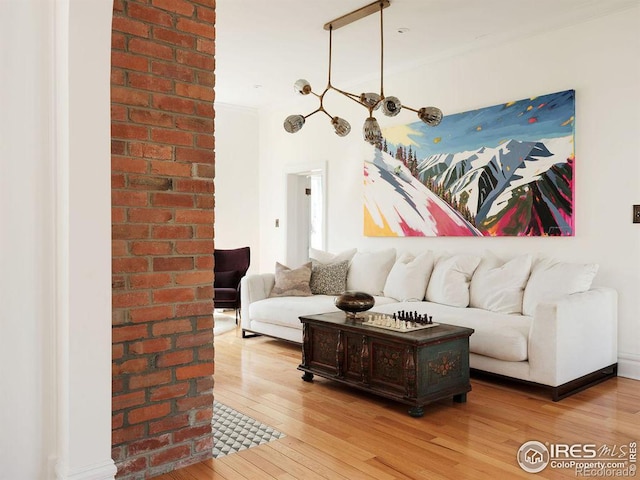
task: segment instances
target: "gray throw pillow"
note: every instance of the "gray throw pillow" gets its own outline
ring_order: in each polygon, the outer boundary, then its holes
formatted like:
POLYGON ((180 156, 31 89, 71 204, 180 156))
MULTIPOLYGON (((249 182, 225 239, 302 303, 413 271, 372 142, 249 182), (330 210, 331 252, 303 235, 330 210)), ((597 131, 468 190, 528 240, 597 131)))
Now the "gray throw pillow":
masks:
POLYGON ((275 277, 275 284, 270 294, 270 297, 297 296, 308 296, 312 295, 309 284, 311 273, 311 261, 295 269, 291 269, 288 267, 276 262, 275 277))
POLYGON ((325 264, 314 262, 311 275, 310 284, 312 294, 336 295, 342 294, 346 289, 346 284, 349 261, 345 261, 329 264, 325 264))

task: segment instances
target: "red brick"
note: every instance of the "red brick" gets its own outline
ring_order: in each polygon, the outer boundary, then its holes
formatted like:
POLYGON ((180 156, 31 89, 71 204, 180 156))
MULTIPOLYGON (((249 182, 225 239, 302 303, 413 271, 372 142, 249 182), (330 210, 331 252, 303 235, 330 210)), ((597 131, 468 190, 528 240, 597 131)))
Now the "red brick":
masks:
POLYGON ((118 477, 123 478, 127 475, 142 471, 147 469, 147 458, 143 456, 142 457, 128 458, 123 461, 118 463, 117 466, 118 477))
POLYGON ((159 449, 168 445, 172 442, 169 434, 159 436, 145 439, 139 441, 130 443, 127 447, 128 455, 133 456, 143 453, 159 449))
POLYGON ((197 452, 210 452, 214 445, 214 438, 215 437, 211 436, 210 437, 204 438, 196 442, 194 446, 194 451, 197 452))
POLYGON ((126 218, 126 212, 125 208, 117 207, 112 207, 111 213, 112 213, 111 217, 112 221, 112 223, 124 223, 126 218))
POLYGON ((153 258, 153 271, 157 272, 160 271, 176 271, 193 270, 193 257, 162 257, 158 258, 153 258))
POLYGON ((112 422, 111 426, 112 430, 117 429, 122 427, 124 423, 124 416, 123 412, 118 414, 112 416, 112 422))
MULTIPOLYGON (((130 208, 128 211, 128 221, 134 223, 166 223, 173 220, 173 211, 166 209, 144 208, 130 208)), ((152 170, 153 172, 153 165, 152 170)))
POLYGON ((178 80, 189 83, 194 81, 194 72, 191 68, 179 65, 162 63, 153 61, 151 67, 152 73, 162 77, 178 80))
MULTIPOLYGON (((113 326, 128 323, 127 316, 127 311, 126 311, 122 309, 112 309, 112 324, 113 326)), ((113 358, 116 359, 116 357, 113 358)))
MULTIPOLYGON (((172 303, 193 301, 195 298, 195 291, 191 288, 175 288, 173 289, 166 289, 154 290, 152 294, 153 296, 153 303, 157 304, 162 303, 172 303)), ((155 330, 154 331, 154 335, 156 335, 155 330)))
POLYGON ((198 116, 200 116, 208 118, 214 118, 215 114, 212 102, 209 102, 205 103, 198 103, 196 106, 196 112, 198 116))
POLYGON ((130 110, 129 116, 132 122, 165 127, 173 125, 174 119, 172 115, 158 111, 152 110, 147 110, 132 108, 130 110))
POLYGON ((213 87, 215 86, 215 74, 214 74, 210 72, 206 72, 200 71, 197 75, 197 83, 201 85, 213 87))
POLYGON ((151 138, 154 142, 163 143, 168 143, 174 145, 182 145, 189 146, 193 145, 193 134, 186 132, 178 131, 169 129, 165 129, 153 128, 151 131, 151 138))
POLYGON ((112 157, 111 163, 111 167, 112 171, 128 172, 137 173, 147 173, 148 162, 142 159, 126 157, 112 157))
POLYGON ((183 0, 152 0, 152 5, 159 8, 180 14, 187 17, 191 17, 194 10, 194 6, 190 2, 183 0))
POLYGON ((124 188, 125 184, 125 176, 122 174, 112 174, 111 177, 111 188, 114 189, 119 189, 124 188))
MULTIPOLYGON (((200 148, 205 149, 213 150, 215 146, 214 137, 213 135, 196 135, 196 146, 200 148)), ((197 176, 202 176, 201 174, 197 176)), ((210 176, 213 177, 213 175, 210 176)))
POLYGON ((214 227, 209 225, 198 225, 196 228, 196 238, 209 238, 213 239, 214 237, 214 227))
POLYGON ((116 290, 118 289, 122 289, 126 286, 125 277, 124 275, 112 275, 112 289, 116 290))
POLYGON ((172 162, 164 161, 151 161, 151 173, 159 175, 163 175, 185 177, 190 177, 191 175, 192 165, 190 164, 172 162))
POLYGON ((116 12, 123 12, 124 10, 124 5, 123 0, 114 0, 113 5, 113 11, 116 12))
POLYGON ((145 40, 143 39, 133 38, 129 43, 128 49, 130 52, 166 60, 172 60, 174 56, 174 51, 172 47, 160 44, 154 41, 145 40))
POLYGON ((188 393, 190 385, 188 382, 160 387, 152 390, 150 398, 152 402, 155 401, 160 401, 178 397, 183 397, 188 393))
POLYGON ((213 241, 201 240, 195 241, 177 241, 175 244, 176 252, 180 254, 202 254, 213 253, 213 241))
POLYGON ((176 82, 175 87, 175 91, 177 95, 194 99, 213 102, 214 100, 214 92, 213 88, 204 86, 176 82))
POLYGON ((112 343, 117 343, 139 339, 147 337, 147 330, 148 330, 146 325, 136 325, 134 326, 128 326, 118 327, 112 328, 112 343))
POLYGON ((214 349, 210 346, 205 346, 198 349, 198 360, 201 361, 212 361, 214 358, 214 349))
POLYGON ((188 19, 182 18, 178 18, 176 26, 178 30, 179 30, 195 34, 195 35, 211 39, 215 39, 215 27, 209 24, 198 22, 188 19))
POLYGON ((112 366, 112 375, 115 376, 125 374, 140 373, 148 369, 148 360, 143 358, 137 359, 130 360, 120 363, 114 363, 112 366))
POLYGON ((150 144, 148 143, 129 143, 129 153, 134 156, 145 158, 163 159, 167 160, 172 158, 173 152, 173 148, 170 146, 150 144))
POLYGON ((115 396, 113 396, 112 401, 112 409, 114 412, 125 409, 130 407, 144 404, 146 399, 146 395, 144 391, 138 391, 115 396))
POLYGON ((177 431, 173 433, 173 443, 180 443, 186 440, 195 438, 200 437, 206 434, 210 434, 212 430, 211 429, 211 425, 204 425, 187 428, 177 431))
MULTIPOLYGON (((126 52, 112 51, 111 58, 111 63, 112 67, 119 67, 128 70, 143 72, 147 72, 149 69, 149 60, 145 57, 136 55, 126 52)), ((112 95, 113 97, 113 90, 112 95)))
POLYGON ((112 49, 121 50, 125 50, 126 40, 126 36, 120 33, 114 32, 112 34, 112 41, 111 43, 112 49))
POLYGON ((173 179, 169 178, 146 175, 129 175, 128 179, 129 189, 144 190, 156 190, 165 191, 173 189, 173 179))
POLYGON ((198 19, 212 24, 216 24, 216 17, 215 10, 199 6, 197 8, 197 17, 198 19))
POLYGON ((214 214, 213 210, 177 210, 175 215, 175 219, 176 223, 183 223, 192 224, 196 223, 213 224, 214 220, 214 214))
MULTIPOLYGON (((213 286, 209 285, 210 286, 203 286, 197 287, 196 292, 196 298, 199 299, 208 299, 213 298, 214 290, 213 291, 213 286)), ((201 329, 199 325, 197 329, 201 329)))
POLYGON ((112 260, 112 272, 115 273, 140 272, 148 271, 148 263, 147 259, 135 258, 118 258, 112 260))
POLYGON ((116 344, 112 345, 112 360, 117 360, 123 357, 124 353, 124 345, 122 344, 116 344))
POLYGON ((209 269, 213 269, 214 265, 213 258, 212 256, 201 256, 196 258, 196 268, 199 270, 209 269))
POLYGON ((193 230, 191 226, 183 226, 168 225, 164 226, 152 226, 152 237, 158 239, 164 239, 168 238, 177 239, 188 239, 193 237, 193 230))
POLYGON ((210 407, 213 403, 213 395, 211 394, 209 395, 206 394, 195 397, 189 397, 178 399, 176 402, 178 411, 188 411, 200 407, 210 407))
MULTIPOLYGON (((200 330, 212 329, 214 325, 214 320, 212 316, 203 316, 205 317, 198 318, 197 321, 197 329, 200 330)), ((209 299, 213 297, 213 296, 214 295, 211 295, 205 298, 209 299)), ((214 287, 207 287, 212 289, 214 287)))
POLYGON ((111 154, 114 155, 122 155, 125 153, 126 149, 126 142, 118 140, 113 140, 112 138, 111 143, 111 154))
POLYGON ((205 70, 213 70, 215 66, 215 62, 213 56, 209 55, 201 54, 185 50, 176 50, 176 59, 178 63, 188 65, 197 68, 205 70))
POLYGON ((195 416, 196 418, 196 423, 206 422, 211 423, 211 419, 213 418, 213 407, 209 408, 198 409, 195 416))
POLYGON ((193 162, 198 163, 209 163, 213 164, 215 158, 213 150, 197 149, 180 147, 176 147, 176 160, 181 161, 193 162))
POLYGON ((171 338, 161 338, 159 339, 153 339, 136 342, 129 345, 129 353, 140 354, 156 353, 168 350, 171 348, 171 338))
POLYGON ((180 129, 197 132, 204 133, 213 133, 214 129, 214 124, 213 120, 201 118, 193 117, 176 116, 176 127, 180 129))
MULTIPOLYGON (((171 284, 172 280, 171 275, 167 274, 151 273, 152 274, 130 275, 129 279, 131 287, 134 288, 156 288, 166 286, 171 284)), ((152 308, 160 308, 158 307, 149 307, 152 308)))
POLYGON ((131 321, 135 323, 162 320, 173 318, 173 305, 163 305, 161 306, 157 306, 137 308, 130 309, 129 313, 131 318, 131 321))
POLYGON ((159 27, 155 27, 153 31, 153 37, 158 40, 164 41, 172 45, 184 47, 193 49, 196 40, 194 36, 190 34, 180 33, 172 30, 164 29, 159 27))
POLYGON ((131 139, 140 140, 144 140, 148 138, 148 128, 143 126, 138 126, 130 124, 126 124, 112 123, 111 130, 112 138, 131 139))
POLYGON ((141 89, 168 93, 173 90, 173 84, 172 80, 150 75, 136 74, 130 72, 128 76, 128 85, 131 87, 141 89))
POLYGON ((150 98, 148 93, 128 88, 111 86, 111 100, 115 103, 119 103, 131 106, 133 105, 138 106, 149 106, 150 102, 150 98))
POLYGON ((168 449, 152 455, 150 455, 150 464, 152 467, 172 462, 190 456, 191 450, 189 445, 185 445, 183 446, 179 446, 168 449))
POLYGON ((155 206, 187 207, 190 207, 194 205, 194 200, 192 195, 181 194, 165 193, 157 193, 152 195, 152 204, 155 206))
POLYGON ((132 242, 131 247, 131 253, 134 255, 165 255, 170 254, 172 250, 172 246, 170 242, 157 242, 153 241, 151 242, 132 242))
POLYGON ((136 426, 127 427, 120 429, 112 431, 112 445, 115 446, 132 440, 139 439, 144 437, 144 425, 134 425, 136 426))
POLYGON ((162 110, 182 113, 191 114, 195 112, 195 102, 189 99, 173 97, 160 94, 154 94, 152 102, 154 107, 162 110))
POLYGON ((112 205, 115 206, 121 205, 124 206, 147 206, 147 194, 144 192, 118 191, 112 191, 112 205))
MULTIPOLYGON (((137 306, 143 306, 149 304, 149 296, 147 292, 128 292, 124 293, 112 293, 112 304, 113 308, 123 308, 137 306)), ((134 338, 140 338, 139 336, 134 338)))
POLYGON ((214 184, 212 180, 190 179, 181 179, 176 181, 175 190, 181 192, 206 193, 214 193, 214 184))
MULTIPOLYGON (((212 392, 214 385, 214 378, 211 376, 205 376, 207 377, 198 378, 196 381, 196 391, 200 393, 205 392, 212 392)), ((199 348, 202 350, 202 348, 208 348, 213 350, 213 345, 207 345, 209 346, 199 348)), ((214 373, 215 371, 215 364, 211 362, 214 367, 214 373)))
MULTIPOLYGON (((212 165, 208 165, 198 164, 197 167, 197 177, 209 178, 213 179, 215 175, 215 167, 212 163, 212 165)), ((212 205, 211 209, 212 207, 213 209, 213 203, 212 205)))
POLYGON ((192 362, 194 357, 193 350, 189 349, 190 350, 182 350, 174 351, 158 356, 156 361, 156 365, 161 368, 185 364, 192 362))
POLYGON ((213 271, 208 271, 204 270, 202 271, 198 271, 185 273, 175 274, 175 283, 178 285, 191 285, 213 283, 213 271))
POLYGON ((209 375, 213 375, 213 363, 205 363, 196 365, 180 367, 175 370, 177 380, 185 380, 193 378, 201 377, 209 375))
POLYGON ((137 4, 132 2, 128 2, 128 12, 129 16, 139 19, 143 21, 159 25, 171 27, 173 23, 171 15, 158 9, 137 4))
POLYGON ((177 320, 166 321, 160 322, 155 322, 152 327, 153 336, 158 337, 164 335, 172 335, 177 333, 181 333, 188 332, 192 330, 192 324, 190 319, 179 319, 177 320))
POLYGON ((213 314, 213 301, 209 302, 201 302, 188 304, 184 304, 176 305, 176 316, 180 317, 185 316, 202 315, 213 314))
MULTIPOLYGON (((125 75, 123 70, 118 68, 112 68, 111 70, 110 81, 112 86, 114 85, 118 85, 123 86, 125 82, 125 75)), ((113 116, 112 119, 114 119, 113 116)))
MULTIPOLYGON (((126 224, 122 225, 112 225, 112 239, 143 239, 149 237, 149 227, 145 225, 129 225, 126 224)), ((115 193, 117 192, 112 192, 112 197, 115 193)))
POLYGON ((160 370, 153 373, 142 375, 132 376, 129 380, 129 388, 132 390, 160 385, 168 383, 171 381, 171 370, 160 370))
POLYGON ((175 416, 170 417, 149 424, 149 434, 155 434, 160 432, 173 430, 189 425, 189 418, 188 414, 183 414, 175 416))
POLYGON ((148 37, 150 27, 141 22, 118 16, 114 16, 112 20, 112 30, 120 32, 127 33, 141 37, 148 37))
POLYGON ((196 50, 205 53, 211 54, 215 54, 215 42, 211 40, 200 38, 198 38, 196 42, 196 50))
POLYGON ((121 105, 112 105, 111 108, 111 117, 112 121, 125 121, 127 118, 127 109, 125 106, 121 105))
POLYGON ((200 346, 209 343, 213 344, 213 332, 212 331, 208 332, 203 332, 195 334, 180 335, 176 341, 176 348, 187 348, 191 347, 200 346))
POLYGON ((120 393, 124 391, 124 383, 122 378, 121 377, 117 378, 112 377, 112 394, 116 394, 120 393))
POLYGON ((127 417, 129 424, 133 424, 145 422, 152 419, 163 417, 169 414, 171 410, 171 406, 169 402, 161 403, 147 406, 129 411, 127 417))

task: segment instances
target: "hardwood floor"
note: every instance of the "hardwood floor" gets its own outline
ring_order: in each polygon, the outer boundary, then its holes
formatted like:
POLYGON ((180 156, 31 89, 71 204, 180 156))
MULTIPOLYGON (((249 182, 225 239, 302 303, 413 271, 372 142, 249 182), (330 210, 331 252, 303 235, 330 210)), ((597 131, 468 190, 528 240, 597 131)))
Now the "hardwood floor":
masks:
MULTIPOLYGON (((215 337, 215 399, 286 434, 285 438, 218 459, 211 460, 160 476, 157 480, 262 479, 380 479, 475 479, 532 478, 516 462, 517 451, 524 442, 531 440, 553 443, 586 443, 616 445, 640 441, 640 382, 623 378, 612 379, 559 402, 553 403, 545 393, 533 388, 472 379, 473 390, 469 393, 467 403, 459 404, 448 400, 425 406, 425 416, 417 419, 407 416, 407 407, 318 377, 311 383, 303 382, 296 367, 300 362, 300 347, 264 337, 241 339, 238 330, 215 337)), ((536 478, 576 478, 575 470, 547 468, 536 478)))

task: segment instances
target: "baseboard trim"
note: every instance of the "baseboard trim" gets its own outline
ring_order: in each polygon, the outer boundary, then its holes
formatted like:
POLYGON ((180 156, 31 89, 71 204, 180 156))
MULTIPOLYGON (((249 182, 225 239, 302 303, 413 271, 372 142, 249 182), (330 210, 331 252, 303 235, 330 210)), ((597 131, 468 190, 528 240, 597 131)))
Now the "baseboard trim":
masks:
POLYGON ((59 462, 56 468, 56 480, 114 480, 117 470, 116 466, 112 459, 109 460, 102 463, 83 467, 74 471, 62 472, 62 470, 65 470, 59 462))
POLYGON ((618 363, 618 376, 638 380, 640 380, 640 355, 634 354, 619 354, 618 363))

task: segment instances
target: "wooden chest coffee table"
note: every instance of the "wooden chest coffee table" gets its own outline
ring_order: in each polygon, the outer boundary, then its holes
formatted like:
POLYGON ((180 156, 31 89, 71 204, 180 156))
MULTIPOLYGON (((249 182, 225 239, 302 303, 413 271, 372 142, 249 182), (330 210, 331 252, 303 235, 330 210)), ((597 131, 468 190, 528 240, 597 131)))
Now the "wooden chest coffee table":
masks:
POLYGON ((302 363, 297 368, 304 372, 303 380, 312 382, 314 374, 410 405, 409 415, 420 418, 424 413, 423 405, 451 396, 455 402, 466 402, 466 393, 471 390, 469 375, 469 338, 474 329, 442 324, 431 328, 409 332, 399 332, 362 324, 362 319, 347 319, 345 313, 338 312, 299 317, 303 325, 302 363))

